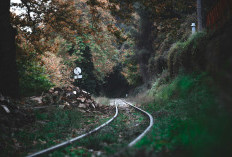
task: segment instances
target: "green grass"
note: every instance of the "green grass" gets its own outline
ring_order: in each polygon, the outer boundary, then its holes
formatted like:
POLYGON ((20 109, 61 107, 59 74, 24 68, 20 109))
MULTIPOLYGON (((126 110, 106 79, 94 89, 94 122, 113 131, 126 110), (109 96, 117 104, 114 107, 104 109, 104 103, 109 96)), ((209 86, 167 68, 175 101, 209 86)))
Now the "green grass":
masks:
POLYGON ((232 122, 231 117, 219 102, 218 102, 216 93, 214 94, 216 90, 212 88, 213 86, 213 82, 211 78, 205 74, 194 74, 190 75, 180 75, 172 81, 165 84, 161 84, 149 92, 154 95, 155 101, 144 107, 155 116, 155 123, 151 132, 137 144, 137 148, 142 148, 149 152, 150 151, 159 154, 164 154, 168 156, 191 156, 195 157, 216 156, 228 156, 232 155, 232 152, 230 148, 232 144, 231 139, 232 141, 232 122))
MULTIPOLYGON (((89 113, 83 113, 75 109, 71 110, 65 110, 57 108, 54 108, 49 110, 41 110, 35 111, 35 117, 36 121, 34 124, 30 124, 30 126, 26 126, 15 131, 11 135, 11 136, 4 147, 4 151, 1 152, 0 156, 25 156, 30 152, 34 152, 39 151, 45 149, 79 135, 78 129, 89 127, 88 129, 94 128, 108 119, 109 118, 101 118, 101 114, 96 115, 89 113), (19 148, 18 148, 14 145, 19 145, 19 148)), ((73 149, 70 147, 71 153, 81 154, 86 153, 83 149, 73 149)), ((62 156, 63 152, 57 153, 57 151, 55 156, 62 156)), ((69 151, 68 146, 66 151, 69 151)))
MULTIPOLYGON (((102 129, 101 131, 86 138, 82 140, 81 140, 79 145, 82 145, 86 147, 87 148, 97 150, 102 149, 108 152, 114 153, 113 152, 117 150, 110 148, 113 146, 109 146, 116 143, 118 143, 118 139, 119 133, 120 132, 125 128, 126 128, 126 124, 122 121, 125 121, 127 118, 127 116, 121 113, 119 113, 118 117, 108 126, 107 127, 102 129), (108 145, 103 145, 103 143, 107 144, 108 145)), ((126 143, 124 143, 119 144, 122 145, 126 143)))
MULTIPOLYGON (((114 143, 117 143, 117 134, 116 130, 112 127, 108 127, 101 129, 100 132, 95 133, 89 136, 84 138, 79 141, 72 144, 72 146, 69 146, 58 150, 54 152, 49 154, 49 156, 59 157, 60 156, 64 156, 66 155, 74 157, 77 156, 82 156, 89 157, 91 156, 91 152, 89 152, 90 149, 95 150, 105 150, 105 151, 113 153, 115 150, 116 149, 112 150, 111 146, 108 146, 114 143), (107 142, 107 146, 106 144, 107 142)), ((116 121, 112 121, 114 122, 110 125, 113 126, 118 125, 118 121, 120 121, 124 118, 123 117, 122 115, 119 115, 119 119, 116 121)))
MULTIPOLYGON (((204 157, 221 156, 226 157, 232 156, 231 146, 232 144, 232 124, 231 115, 225 109, 223 105, 219 100, 217 94, 217 90, 211 77, 204 73, 200 74, 184 74, 180 75, 173 80, 166 81, 162 80, 157 81, 149 92, 149 95, 154 97, 154 101, 148 104, 144 105, 144 109, 151 113, 155 119, 152 129, 133 149, 126 152, 122 156, 134 155, 145 156, 150 156, 155 155, 159 156, 198 157, 204 157)), ((35 112, 37 122, 32 126, 26 126, 25 128, 15 131, 11 136, 8 144, 1 153, 0 156, 24 156, 31 152, 35 152, 44 149, 79 134, 72 131, 74 129, 85 128, 87 124, 95 124, 88 129, 93 128, 109 119, 110 118, 100 118, 96 116, 85 115, 77 110, 67 110, 55 109, 46 112, 43 110, 35 112), (20 145, 20 150, 16 149, 16 144, 20 145)), ((100 150, 109 156, 116 153, 134 139, 148 124, 145 123, 139 126, 133 127, 136 124, 144 123, 144 118, 138 113, 134 113, 129 118, 125 111, 122 111, 117 118, 108 126, 100 131, 69 146, 49 154, 49 156, 92 156, 88 149, 100 150)))
POLYGON ((117 118, 111 123, 107 126, 101 129, 100 131, 93 134, 92 135, 82 139, 71 146, 61 149, 49 155, 54 156, 62 156, 61 154, 65 155, 74 156, 91 156, 91 153, 87 150, 91 150, 104 152, 104 155, 109 156, 110 156, 116 153, 123 148, 127 146, 128 143, 136 137, 136 134, 141 133, 144 128, 144 126, 137 126, 136 129, 132 128, 134 126, 134 122, 138 123, 142 123, 142 120, 144 123, 144 116, 140 113, 133 113, 133 117, 129 114, 131 117, 130 119, 127 114, 125 114, 125 111, 119 111, 119 114, 117 118), (82 151, 84 153, 81 155, 77 153, 70 152, 71 149, 82 151), (128 117, 130 120, 129 124, 125 122, 128 122, 128 117))

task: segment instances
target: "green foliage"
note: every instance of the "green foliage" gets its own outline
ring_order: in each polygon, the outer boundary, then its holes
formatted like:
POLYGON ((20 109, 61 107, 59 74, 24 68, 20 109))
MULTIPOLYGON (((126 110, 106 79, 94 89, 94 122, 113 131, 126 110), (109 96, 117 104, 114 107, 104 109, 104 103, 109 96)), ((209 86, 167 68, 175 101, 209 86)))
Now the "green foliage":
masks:
POLYGON ((126 42, 123 47, 125 47, 126 44, 128 47, 128 49, 126 49, 122 52, 122 56, 123 56, 121 60, 123 67, 123 68, 122 72, 121 72, 126 79, 129 84, 129 85, 133 86, 137 86, 141 85, 142 81, 142 75, 141 77, 138 61, 137 57, 138 58, 139 58, 135 52, 136 48, 135 47, 135 42, 131 39, 129 38, 127 42, 126 42))
POLYGON ((82 53, 81 57, 82 59, 80 61, 78 60, 75 61, 76 66, 81 67, 82 71, 82 79, 76 81, 75 83, 76 85, 93 94, 96 94, 96 90, 97 82, 98 81, 94 74, 94 66, 92 60, 92 56, 90 48, 86 45, 81 45, 84 47, 79 51, 82 53))
POLYGON ((205 46, 204 43, 206 41, 207 37, 206 32, 199 32, 201 33, 196 33, 188 38, 186 41, 180 42, 181 41, 178 42, 170 49, 168 57, 168 69, 171 76, 176 76, 183 67, 185 70, 192 71, 198 69, 201 64, 201 62, 204 58, 204 53, 201 52, 200 48, 203 46, 205 46))
MULTIPOLYGON (((80 87, 93 94, 98 94, 99 92, 98 85, 104 83, 106 76, 110 74, 113 70, 113 68, 118 60, 119 56, 119 54, 117 50, 115 45, 112 45, 112 40, 113 40, 111 35, 105 32, 105 34, 101 33, 97 34, 101 36, 105 38, 104 42, 103 39, 99 38, 97 39, 96 37, 86 34, 84 34, 84 38, 82 37, 76 37, 76 45, 72 47, 69 47, 69 53, 76 58, 74 62, 74 64, 82 69, 82 74, 83 78, 79 80, 77 80, 74 84, 80 87)), ((66 61, 66 64, 70 64, 70 61, 66 61)))
POLYGON ((180 75, 170 83, 155 85, 156 87, 151 92, 155 97, 155 101, 146 106, 146 109, 156 117, 155 123, 150 134, 136 146, 141 147, 145 146, 148 151, 153 151, 161 153, 172 154, 172 156, 192 156, 196 157, 215 156, 230 156, 232 153, 229 147, 232 137, 230 133, 232 131, 231 122, 231 117, 223 107, 218 104, 216 97, 212 88, 213 80, 205 74, 198 75, 194 74, 192 75, 180 75))
POLYGON ((139 72, 139 69, 138 64, 134 63, 134 61, 130 61, 124 64, 127 64, 124 69, 125 73, 124 71, 123 73, 127 80, 129 84, 133 86, 137 86, 141 84, 142 82, 142 78, 139 72))
POLYGON ((30 60, 24 59, 22 59, 18 61, 19 82, 20 88, 20 92, 22 96, 30 96, 39 94, 51 88, 53 85, 49 80, 44 67, 40 65, 39 64, 38 62, 30 60))

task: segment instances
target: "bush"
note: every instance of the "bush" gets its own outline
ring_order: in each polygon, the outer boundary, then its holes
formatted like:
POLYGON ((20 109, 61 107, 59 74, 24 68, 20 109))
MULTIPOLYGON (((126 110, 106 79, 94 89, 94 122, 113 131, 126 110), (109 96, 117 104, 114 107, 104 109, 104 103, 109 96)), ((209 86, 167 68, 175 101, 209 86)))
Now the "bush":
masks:
POLYGON ((205 57, 204 48, 205 44, 204 44, 207 38, 206 32, 201 32, 193 35, 187 40, 183 42, 178 42, 172 46, 172 47, 169 52, 168 57, 168 69, 171 77, 172 76, 176 76, 179 72, 180 70, 184 68, 185 71, 191 72, 195 70, 202 70, 204 67, 201 65, 206 61, 205 57))
POLYGON ((19 82, 20 90, 20 94, 23 96, 29 96, 41 94, 42 92, 50 89, 53 85, 48 78, 48 76, 46 75, 44 67, 40 66, 36 61, 29 62, 31 61, 21 59, 23 60, 21 60, 18 61, 19 82))

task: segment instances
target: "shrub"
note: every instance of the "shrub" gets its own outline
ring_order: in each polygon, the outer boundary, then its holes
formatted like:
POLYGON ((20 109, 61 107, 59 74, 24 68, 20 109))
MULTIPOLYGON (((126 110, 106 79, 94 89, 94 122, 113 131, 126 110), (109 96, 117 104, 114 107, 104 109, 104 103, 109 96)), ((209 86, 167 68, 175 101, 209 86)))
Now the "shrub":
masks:
POLYGON ((49 81, 48 77, 45 72, 45 68, 39 65, 36 61, 31 61, 33 62, 26 60, 19 60, 18 63, 19 81, 20 90, 20 94, 23 96, 28 96, 37 95, 43 92, 44 91, 48 90, 54 85, 49 81))
POLYGON ((205 58, 204 54, 204 43, 206 40, 207 39, 206 32, 201 32, 193 35, 187 40, 183 42, 178 42, 172 46, 170 50, 169 49, 168 60, 168 69, 171 77, 172 76, 176 76, 179 72, 180 70, 184 68, 185 71, 193 72, 192 71, 200 68, 198 67, 202 65, 202 59, 204 63, 205 58))

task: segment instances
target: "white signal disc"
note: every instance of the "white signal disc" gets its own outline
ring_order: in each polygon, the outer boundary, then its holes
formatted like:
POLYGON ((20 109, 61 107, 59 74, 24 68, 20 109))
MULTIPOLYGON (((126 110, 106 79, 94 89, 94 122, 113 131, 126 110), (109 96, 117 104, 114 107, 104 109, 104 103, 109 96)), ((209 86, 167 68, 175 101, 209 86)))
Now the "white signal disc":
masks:
POLYGON ((81 69, 78 67, 77 66, 74 70, 74 73, 78 75, 81 74, 81 69))

